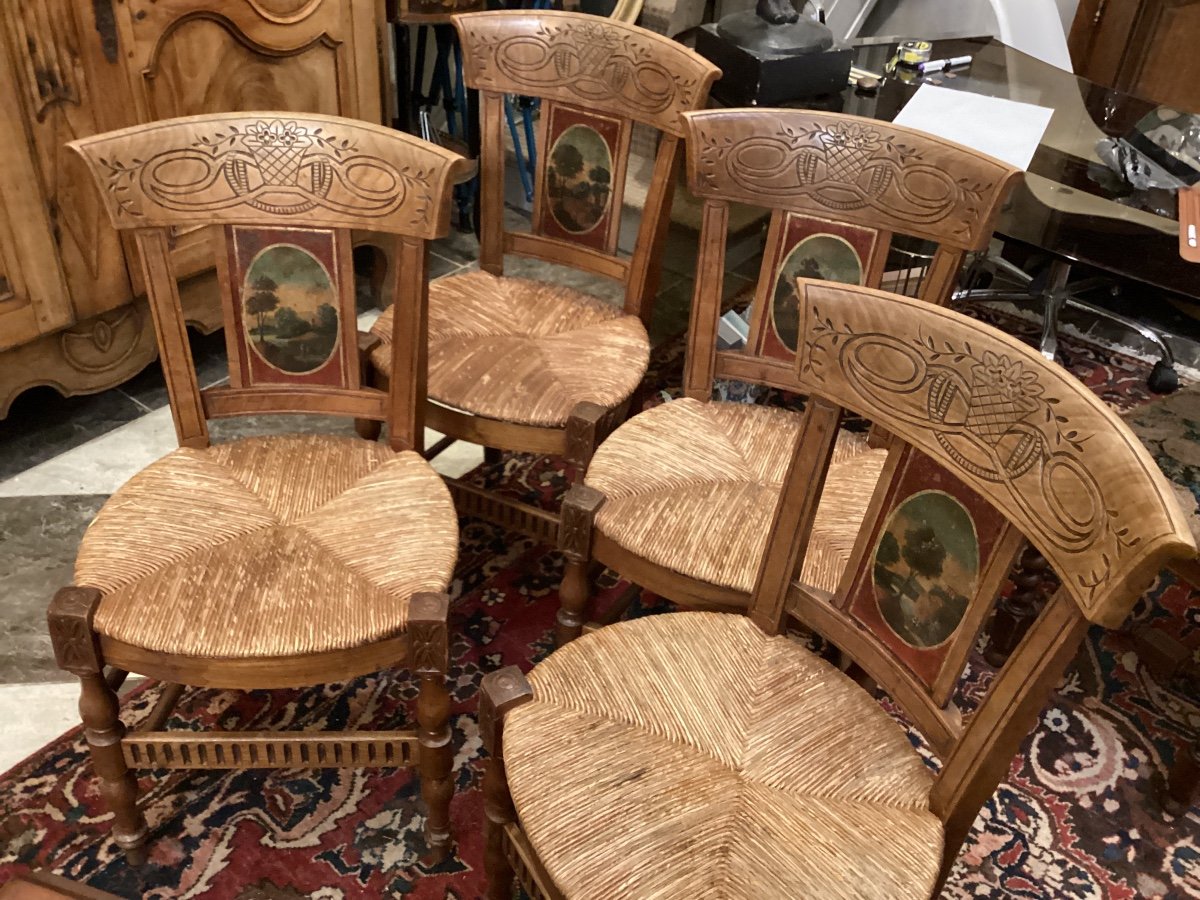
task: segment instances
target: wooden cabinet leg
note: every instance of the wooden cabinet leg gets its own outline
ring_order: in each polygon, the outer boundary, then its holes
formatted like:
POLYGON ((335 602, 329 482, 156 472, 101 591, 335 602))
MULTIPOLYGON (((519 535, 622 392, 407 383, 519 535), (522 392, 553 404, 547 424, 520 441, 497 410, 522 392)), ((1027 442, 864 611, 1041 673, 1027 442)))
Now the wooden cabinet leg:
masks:
POLYGON ((1160 799, 1163 809, 1170 814, 1177 817, 1185 814, 1197 797, 1200 786, 1200 739, 1191 745, 1181 749, 1169 774, 1160 799))
POLYGON ((449 599, 445 594, 420 593, 411 600, 408 628, 412 669, 419 678, 419 692, 416 706, 419 748, 418 766, 421 780, 421 792, 427 808, 425 832, 431 864, 437 864, 448 856, 451 845, 450 822, 450 805, 453 794, 453 744, 450 723, 451 699, 446 684, 448 665, 448 638, 447 621, 449 599))
POLYGON ((125 728, 119 717, 119 704, 117 694, 106 678, 98 638, 92 625, 101 597, 100 592, 91 588, 67 587, 58 591, 50 604, 47 617, 51 640, 59 667, 76 675, 82 684, 79 706, 86 741, 104 800, 114 815, 113 836, 131 864, 138 865, 146 861, 145 845, 149 829, 137 805, 137 783, 126 764, 121 746, 125 728))
POLYGON ((481 687, 480 708, 480 724, 482 741, 488 757, 483 788, 485 808, 485 866, 488 900, 512 900, 515 874, 506 849, 506 828, 517 821, 516 811, 508 787, 502 746, 503 718, 508 711, 532 698, 532 690, 522 673, 515 667, 507 667, 484 677, 481 687))
POLYGON ((585 623, 590 619, 592 595, 589 573, 591 558, 592 529, 595 515, 603 501, 603 496, 599 491, 578 483, 569 489, 563 501, 559 534, 559 545, 565 557, 565 569, 559 592, 560 606, 557 614, 555 635, 556 645, 560 647, 580 636, 585 623))
POLYGON ((1032 545, 1027 545, 1022 553, 1013 580, 1017 588, 1009 597, 1001 599, 997 604, 990 628, 990 640, 984 655, 990 665, 1001 667, 1021 641, 1039 614, 1044 602, 1041 586, 1049 572, 1048 563, 1032 545))

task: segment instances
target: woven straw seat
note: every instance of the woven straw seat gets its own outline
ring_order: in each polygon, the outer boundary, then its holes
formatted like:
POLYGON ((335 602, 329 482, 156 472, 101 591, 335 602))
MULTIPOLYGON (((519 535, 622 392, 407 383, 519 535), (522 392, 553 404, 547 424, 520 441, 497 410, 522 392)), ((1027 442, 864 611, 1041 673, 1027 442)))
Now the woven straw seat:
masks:
POLYGON ((568 898, 642 898, 699 900, 769 898, 928 897, 937 875, 942 853, 942 823, 927 807, 932 777, 902 731, 860 686, 789 638, 767 636, 743 615, 680 611, 603 627, 559 649, 530 672, 534 700, 513 709, 505 719, 504 742, 509 784, 522 827, 553 880, 568 898))
MULTIPOLYGON (((789 411, 749 404, 705 402, 685 398, 652 408, 622 425, 599 447, 588 468, 585 483, 606 495, 594 521, 597 528, 617 544, 651 562, 696 579, 749 593, 753 587, 799 429, 801 417, 789 411)), ((867 448, 864 436, 840 433, 801 577, 805 583, 830 591, 836 591, 887 452, 867 448)))
MULTIPOLYGON (((435 401, 479 416, 543 427, 563 427, 578 402, 589 401, 610 409, 623 403, 640 383, 649 363, 649 340, 641 321, 602 301, 565 286, 477 271, 432 281, 429 288, 428 395, 435 401)), ((383 343, 370 355, 373 366, 390 377, 392 314, 389 308, 371 329, 383 343)))
POLYGON ((76 584, 98 588, 104 595, 93 622, 98 633, 151 651, 214 658, 276 657, 351 648, 404 632, 410 597, 416 592, 445 590, 457 556, 457 521, 450 495, 440 477, 416 454, 353 438, 314 435, 248 439, 201 449, 179 448, 136 475, 108 500, 84 536, 76 563, 76 584))

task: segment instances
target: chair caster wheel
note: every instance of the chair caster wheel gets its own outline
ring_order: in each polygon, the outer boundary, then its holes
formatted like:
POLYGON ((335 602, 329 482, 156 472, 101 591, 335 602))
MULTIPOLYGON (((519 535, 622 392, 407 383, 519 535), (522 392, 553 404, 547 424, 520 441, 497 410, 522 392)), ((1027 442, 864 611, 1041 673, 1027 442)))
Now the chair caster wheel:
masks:
POLYGON ((1147 380, 1147 386, 1151 392, 1159 394, 1169 394, 1179 389, 1179 377, 1173 366, 1160 359, 1155 364, 1147 380))

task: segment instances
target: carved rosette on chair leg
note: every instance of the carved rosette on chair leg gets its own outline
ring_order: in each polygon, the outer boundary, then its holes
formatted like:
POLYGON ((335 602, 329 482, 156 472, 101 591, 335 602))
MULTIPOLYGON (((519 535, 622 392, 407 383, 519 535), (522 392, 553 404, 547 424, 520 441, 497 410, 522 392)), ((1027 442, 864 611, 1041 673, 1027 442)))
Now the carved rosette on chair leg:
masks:
POLYGON ((998 667, 1002 666, 1019 643, 1039 614, 1044 603, 1045 596, 1041 590, 1043 582, 1050 574, 1048 563, 1032 545, 1027 545, 1021 555, 1017 568, 1012 577, 1016 590, 1008 597, 1001 599, 997 604, 990 628, 989 643, 984 655, 989 664, 998 667))
POLYGON ((420 680, 417 710, 421 791, 427 807, 426 836, 432 865, 446 859, 450 849, 450 804, 453 793, 452 765, 453 761, 452 731, 449 723, 451 702, 446 683, 448 664, 448 639, 447 622, 449 599, 446 594, 418 593, 411 600, 408 624, 411 667, 420 680))
POLYGON ((565 433, 566 450, 565 455, 566 461, 578 467, 576 479, 580 481, 597 447, 604 437, 603 424, 609 411, 597 404, 585 400, 575 405, 567 422, 565 433))
POLYGON ((48 625, 58 667, 77 675, 81 681, 80 711, 85 737, 104 800, 114 815, 113 836, 132 865, 145 863, 145 846, 148 830, 146 822, 137 805, 137 784, 124 759, 122 745, 125 728, 119 717, 119 705, 117 695, 106 679, 97 636, 91 625, 101 598, 100 592, 92 588, 66 587, 57 592, 48 609, 48 625))
POLYGON ((556 646, 560 647, 580 636, 584 625, 590 616, 591 588, 589 573, 594 518, 604 499, 601 492, 582 484, 576 484, 569 489, 563 500, 559 536, 559 547, 565 558, 564 573, 559 592, 560 604, 556 624, 556 646))
POLYGON ((483 785, 485 808, 485 870, 487 878, 489 900, 512 900, 515 873, 507 851, 505 828, 516 821, 516 813, 508 787, 503 754, 503 718, 509 710, 532 699, 532 689, 518 667, 510 666, 487 675, 482 679, 479 713, 481 736, 484 748, 488 754, 483 785))

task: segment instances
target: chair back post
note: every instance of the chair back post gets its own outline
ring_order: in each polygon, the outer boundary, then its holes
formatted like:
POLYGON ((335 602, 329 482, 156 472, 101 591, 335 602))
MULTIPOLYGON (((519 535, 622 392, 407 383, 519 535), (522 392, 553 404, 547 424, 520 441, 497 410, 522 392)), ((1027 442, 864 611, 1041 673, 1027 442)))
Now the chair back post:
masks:
POLYGON ((393 318, 391 377, 390 381, 389 444, 394 451, 409 450, 424 452, 424 410, 427 391, 428 317, 428 246, 426 241, 410 237, 401 237, 398 242, 394 292, 396 312, 393 318))
POLYGON ((480 89, 480 125, 481 135, 480 150, 480 239, 479 265, 482 270, 496 276, 502 276, 504 267, 504 213, 505 148, 503 139, 504 125, 504 94, 493 91, 480 89))
POLYGON ((148 298, 174 425, 180 446, 200 449, 208 446, 209 440, 206 418, 182 311, 177 282, 171 270, 167 232, 164 228, 136 229, 134 236, 148 298))
POLYGON ((91 171, 110 221, 119 230, 132 230, 140 253, 178 437, 183 446, 207 445, 206 418, 253 413, 321 413, 388 421, 394 447, 420 446, 419 401, 424 389, 426 242, 448 231, 451 184, 470 175, 474 167, 457 153, 370 123, 320 115, 260 112, 193 116, 154 122, 70 142, 91 171), (177 283, 171 268, 170 229, 219 228, 215 262, 222 299, 230 370, 230 386, 198 390, 177 283), (406 313, 396 316, 396 377, 391 379, 390 394, 361 385, 350 230, 390 233, 401 241, 400 268, 395 272, 396 298, 406 313))
POLYGON ((779 634, 783 629, 789 592, 804 560, 835 444, 842 413, 841 408, 818 397, 812 397, 806 405, 795 451, 784 479, 784 487, 774 516, 770 538, 757 575, 750 617, 766 634, 779 634))
POLYGON ((674 134, 662 134, 651 178, 651 188, 648 192, 634 251, 631 259, 623 311, 628 315, 638 316, 646 327, 650 325, 654 300, 659 288, 664 254, 662 250, 670 224, 670 215, 682 152, 681 140, 674 134))
POLYGON ((695 286, 688 331, 683 384, 684 396, 704 401, 711 399, 716 360, 717 338, 722 302, 729 210, 728 203, 718 200, 705 200, 702 213, 695 286))
POLYGON ((1076 655, 1090 624, 1068 592, 1061 588, 1054 593, 1034 623, 996 677, 988 693, 936 777, 930 796, 930 809, 944 821, 944 854, 939 886, 945 880, 980 808, 994 793, 1007 774, 1013 758, 1036 725, 1041 712, 1065 670, 1076 655))

